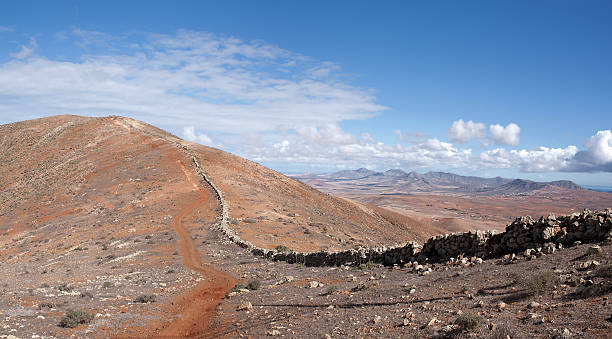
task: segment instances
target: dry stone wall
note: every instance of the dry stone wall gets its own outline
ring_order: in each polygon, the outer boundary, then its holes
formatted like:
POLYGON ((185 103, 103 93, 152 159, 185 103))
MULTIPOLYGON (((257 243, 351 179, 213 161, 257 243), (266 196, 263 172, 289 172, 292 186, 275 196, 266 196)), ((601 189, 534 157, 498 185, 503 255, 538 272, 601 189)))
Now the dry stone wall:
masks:
POLYGON ((306 253, 279 251, 260 248, 241 238, 229 227, 229 206, 221 191, 204 171, 197 155, 187 146, 176 140, 171 140, 165 136, 145 131, 134 125, 128 120, 124 120, 132 127, 172 143, 191 157, 198 175, 211 187, 220 205, 220 213, 218 217, 218 228, 228 239, 239 246, 249 250, 252 254, 272 260, 303 264, 307 266, 325 266, 358 265, 368 262, 387 265, 392 265, 418 261, 438 262, 461 256, 468 256, 484 258, 491 258, 532 249, 563 245, 570 245, 576 242, 589 242, 612 241, 612 210, 608 209, 596 212, 585 210, 581 213, 574 213, 570 215, 557 217, 553 215, 535 221, 529 217, 519 217, 506 227, 505 231, 499 234, 489 231, 474 231, 434 236, 421 247, 418 243, 412 242, 390 247, 369 248, 359 248, 336 252, 324 251, 306 253))

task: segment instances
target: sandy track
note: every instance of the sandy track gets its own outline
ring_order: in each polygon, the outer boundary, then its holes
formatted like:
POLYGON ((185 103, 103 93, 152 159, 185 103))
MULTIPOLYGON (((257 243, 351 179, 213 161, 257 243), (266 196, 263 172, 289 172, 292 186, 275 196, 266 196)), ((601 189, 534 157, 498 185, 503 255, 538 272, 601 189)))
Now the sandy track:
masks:
POLYGON ((185 266, 202 274, 204 280, 193 289, 187 293, 178 297, 174 304, 174 309, 181 313, 182 317, 178 320, 169 324, 152 337, 166 336, 197 337, 209 333, 215 310, 226 294, 235 284, 235 279, 228 275, 201 261, 200 256, 195 247, 194 243, 183 224, 183 219, 192 213, 202 204, 210 198, 209 194, 203 190, 198 190, 200 197, 185 207, 175 216, 172 226, 179 237, 178 246, 185 266))
MULTIPOLYGON (((191 290, 175 298, 168 311, 172 314, 181 314, 177 320, 163 324, 154 330, 148 337, 155 338, 165 337, 169 338, 178 337, 206 337, 216 332, 212 327, 216 308, 221 302, 229 290, 236 284, 236 280, 231 276, 216 269, 211 265, 204 263, 201 259, 193 240, 183 222, 185 218, 190 216, 197 210, 208 202, 211 197, 208 191, 202 188, 200 181, 194 172, 187 169, 180 159, 175 161, 181 169, 198 196, 173 217, 172 228, 178 236, 178 250, 186 267, 201 274, 204 280, 191 290)), ((148 134, 140 128, 132 125, 128 126, 120 124, 130 130, 135 129, 148 134)), ((180 151, 176 149, 177 158, 181 158, 180 151)), ((215 215, 216 210, 206 212, 215 215)), ((165 139, 151 134, 163 140, 165 139)))

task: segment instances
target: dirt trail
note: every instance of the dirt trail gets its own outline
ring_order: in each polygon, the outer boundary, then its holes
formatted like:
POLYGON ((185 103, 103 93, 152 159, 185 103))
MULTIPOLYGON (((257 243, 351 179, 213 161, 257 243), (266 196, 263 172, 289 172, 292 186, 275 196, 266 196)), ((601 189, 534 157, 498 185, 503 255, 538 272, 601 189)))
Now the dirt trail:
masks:
MULTIPOLYGON (((163 323, 147 336, 154 338, 199 337, 213 336, 216 330, 212 328, 215 310, 230 289, 235 286, 236 280, 231 276, 216 269, 211 265, 202 262, 193 240, 183 223, 183 219, 190 216, 200 207, 206 204, 212 198, 208 191, 202 188, 202 184, 194 171, 187 169, 181 161, 177 159, 176 163, 181 169, 198 196, 186 206, 179 211, 173 218, 172 227, 178 236, 178 250, 183 259, 183 265, 201 274, 204 280, 191 290, 175 298, 167 310, 171 314, 180 314, 180 318, 171 322, 163 323)), ((135 129, 150 135, 139 126, 131 124, 120 123, 120 125, 130 130, 135 129)), ((176 149, 177 158, 180 158, 180 151, 176 149)), ((211 210, 210 215, 216 215, 217 211, 211 210)), ((164 140, 165 138, 151 134, 153 136, 164 140)))
POLYGON ((152 337, 199 337, 211 332, 211 326, 215 310, 226 294, 235 284, 235 279, 228 275, 201 261, 192 239, 183 225, 183 218, 194 212, 199 206, 207 201, 211 197, 205 190, 197 189, 200 197, 181 210, 174 218, 172 226, 179 237, 178 246, 185 266, 202 274, 204 280, 188 293, 178 297, 174 302, 174 309, 180 312, 182 317, 163 328, 152 337))

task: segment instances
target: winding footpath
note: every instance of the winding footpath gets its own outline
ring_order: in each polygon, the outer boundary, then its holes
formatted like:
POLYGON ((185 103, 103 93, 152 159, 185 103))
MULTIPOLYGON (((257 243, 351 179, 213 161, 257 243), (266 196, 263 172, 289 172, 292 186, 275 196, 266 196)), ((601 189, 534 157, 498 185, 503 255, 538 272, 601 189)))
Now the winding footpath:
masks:
MULTIPOLYGON (((178 250, 186 267, 201 274, 203 279, 198 285, 186 293, 178 297, 172 302, 173 309, 182 316, 174 321, 163 324, 150 337, 202 337, 209 336, 215 332, 212 328, 215 310, 227 293, 236 284, 236 279, 229 275, 216 269, 211 265, 203 262, 191 236, 183 224, 183 220, 194 213, 197 209, 209 201, 211 197, 208 190, 203 188, 200 181, 193 172, 188 170, 180 160, 175 160, 198 195, 184 207, 173 217, 172 228, 178 236, 178 250)), ((171 140, 165 136, 150 132, 145 130, 128 119, 118 118, 117 122, 122 126, 130 130, 135 129, 142 133, 153 137, 162 139, 175 145, 188 154, 193 161, 197 174, 210 184, 208 177, 204 177, 199 161, 193 152, 178 142, 171 140)), ((227 220, 227 207, 221 206, 222 214, 216 218, 227 220)), ((216 187, 213 187, 217 200, 221 201, 220 193, 216 187)))

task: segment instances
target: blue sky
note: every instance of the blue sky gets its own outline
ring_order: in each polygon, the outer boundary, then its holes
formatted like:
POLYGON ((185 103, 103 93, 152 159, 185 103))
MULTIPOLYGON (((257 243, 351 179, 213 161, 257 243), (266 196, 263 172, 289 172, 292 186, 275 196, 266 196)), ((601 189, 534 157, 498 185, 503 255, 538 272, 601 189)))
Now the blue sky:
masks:
POLYGON ((612 185, 612 52, 612 4, 608 1, 443 1, 439 2, 293 1, 229 1, 217 2, 107 1, 99 3, 70 1, 0 3, 0 123, 62 113, 90 115, 122 114, 146 121, 186 138, 231 151, 284 172, 325 171, 366 166, 373 169, 442 170, 465 174, 532 178, 538 180, 571 179, 583 184, 612 185))

